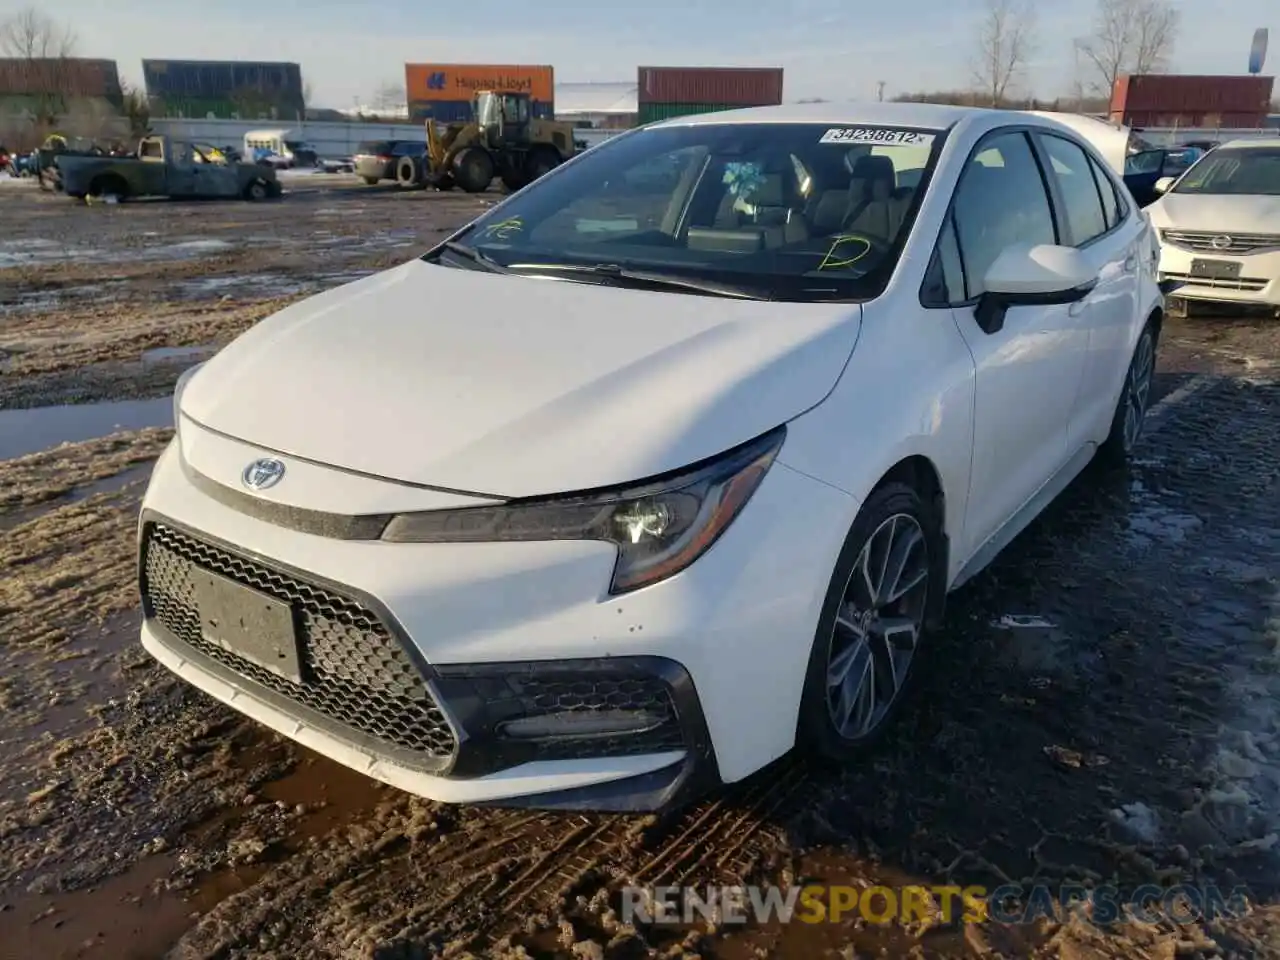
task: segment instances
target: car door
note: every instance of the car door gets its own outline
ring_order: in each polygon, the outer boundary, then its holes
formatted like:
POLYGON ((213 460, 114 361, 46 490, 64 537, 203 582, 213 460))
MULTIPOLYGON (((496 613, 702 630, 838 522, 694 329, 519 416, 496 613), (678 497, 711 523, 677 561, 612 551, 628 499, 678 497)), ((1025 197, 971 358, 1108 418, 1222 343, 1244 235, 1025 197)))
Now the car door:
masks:
POLYGON ((178 142, 171 142, 169 146, 169 154, 166 159, 167 195, 174 197, 187 197, 196 195, 196 177, 193 153, 189 144, 178 142))
POLYGON ((1082 144, 1066 136, 1042 131, 1036 134, 1055 203, 1066 230, 1062 243, 1078 248, 1094 269, 1098 284, 1088 297, 1070 307, 1074 336, 1084 339, 1085 359, 1080 386, 1067 431, 1068 455, 1105 436, 1109 429, 1124 369, 1128 362, 1128 346, 1137 307, 1142 227, 1128 212, 1111 179, 1082 144))
POLYGON ((975 376, 973 455, 961 551, 970 560, 1063 466, 1067 458, 1067 429, 1083 371, 1087 338, 1076 333, 1077 322, 1066 305, 1010 307, 1001 329, 988 334, 978 324, 974 312, 984 290, 983 278, 1000 253, 1011 245, 1057 244, 1059 231, 1039 160, 1026 130, 1009 128, 987 135, 973 151, 958 182, 951 209, 939 239, 937 260, 950 265, 948 298, 954 320, 973 357, 975 376))

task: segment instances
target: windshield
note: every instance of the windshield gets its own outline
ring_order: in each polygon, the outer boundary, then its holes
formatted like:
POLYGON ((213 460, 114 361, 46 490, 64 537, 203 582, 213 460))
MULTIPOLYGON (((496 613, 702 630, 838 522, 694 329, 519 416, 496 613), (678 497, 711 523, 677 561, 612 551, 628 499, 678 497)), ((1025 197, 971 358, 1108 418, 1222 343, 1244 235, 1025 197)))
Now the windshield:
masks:
POLYGON ((868 299, 877 295, 888 282, 943 141, 941 132, 916 129, 805 124, 725 124, 648 128, 606 141, 561 171, 526 188, 455 239, 511 271, 553 276, 558 265, 566 278, 583 279, 567 267, 607 267, 691 281, 731 285, 774 300, 868 299))
POLYGON ((1280 147, 1248 147, 1234 149, 1220 148, 1207 154, 1184 175, 1172 192, 1180 194, 1245 195, 1280 195, 1280 147))

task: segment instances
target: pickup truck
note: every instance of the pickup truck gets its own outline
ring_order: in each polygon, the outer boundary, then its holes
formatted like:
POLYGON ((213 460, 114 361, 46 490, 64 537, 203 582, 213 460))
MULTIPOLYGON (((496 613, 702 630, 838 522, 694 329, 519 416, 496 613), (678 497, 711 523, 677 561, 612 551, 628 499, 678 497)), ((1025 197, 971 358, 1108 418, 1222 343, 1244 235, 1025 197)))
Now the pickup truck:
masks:
POLYGON ((274 171, 256 164, 229 163, 211 156, 192 144, 153 135, 140 140, 136 155, 131 157, 60 156, 57 163, 63 193, 78 199, 114 197, 119 200, 140 197, 202 198, 239 198, 256 201, 279 197, 283 191, 274 171))

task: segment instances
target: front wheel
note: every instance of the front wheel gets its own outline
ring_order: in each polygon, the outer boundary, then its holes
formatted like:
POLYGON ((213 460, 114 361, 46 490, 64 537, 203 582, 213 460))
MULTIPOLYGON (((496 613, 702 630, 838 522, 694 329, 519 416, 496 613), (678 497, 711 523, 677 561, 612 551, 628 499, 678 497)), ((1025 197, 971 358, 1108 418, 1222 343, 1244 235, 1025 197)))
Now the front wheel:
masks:
POLYGON ((460 152, 455 158, 453 164, 453 176, 455 181, 466 193, 479 193, 487 190, 495 174, 494 160, 487 151, 478 147, 468 147, 460 152))
POLYGON ((244 199, 253 202, 258 202, 266 200, 270 194, 270 190, 266 182, 260 179, 255 180, 248 184, 244 191, 244 199))
POLYGON ((932 509, 910 485, 895 481, 878 488, 863 505, 847 537, 831 579, 810 656, 797 729, 797 744, 805 751, 829 760, 844 761, 857 757, 879 739, 904 698, 928 620, 933 591, 944 589, 935 556, 939 539, 932 509))
POLYGON ((1135 347, 1113 418, 1110 433, 1098 452, 1103 462, 1115 466, 1127 464, 1141 435, 1149 405, 1154 374, 1157 336, 1154 324, 1148 322, 1135 347))

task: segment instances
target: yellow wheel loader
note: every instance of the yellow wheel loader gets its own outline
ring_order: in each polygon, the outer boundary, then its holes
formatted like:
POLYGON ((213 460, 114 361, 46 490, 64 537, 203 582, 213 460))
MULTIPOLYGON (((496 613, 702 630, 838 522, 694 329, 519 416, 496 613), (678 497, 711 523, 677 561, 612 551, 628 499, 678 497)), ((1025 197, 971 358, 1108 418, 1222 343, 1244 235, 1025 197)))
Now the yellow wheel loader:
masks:
POLYGON ((529 94, 481 91, 472 100, 472 116, 470 121, 448 124, 442 133, 434 119, 426 119, 426 151, 423 157, 403 156, 396 166, 396 179, 402 187, 434 186, 445 191, 457 186, 470 193, 483 192, 497 176, 509 190, 515 191, 541 176, 571 157, 575 150, 572 124, 533 118, 529 94))

